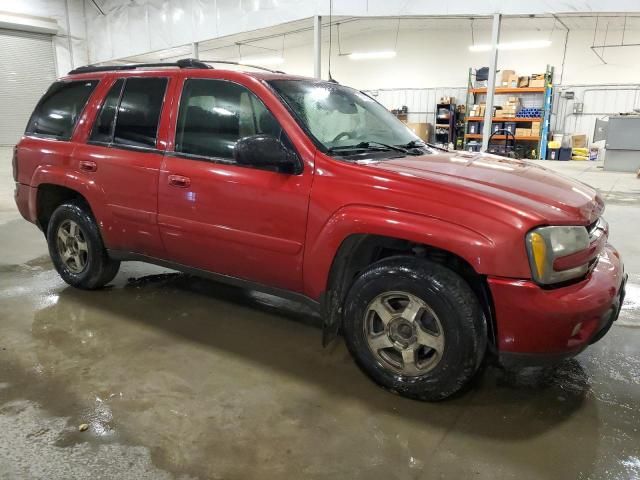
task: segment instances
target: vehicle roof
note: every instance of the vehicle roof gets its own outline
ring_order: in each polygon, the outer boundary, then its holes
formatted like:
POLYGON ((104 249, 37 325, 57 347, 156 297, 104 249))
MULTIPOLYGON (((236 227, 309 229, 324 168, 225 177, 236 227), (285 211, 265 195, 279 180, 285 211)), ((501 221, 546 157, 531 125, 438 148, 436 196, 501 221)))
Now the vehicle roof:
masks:
POLYGON ((213 78, 219 78, 227 74, 232 77, 239 75, 243 75, 257 79, 266 81, 273 80, 296 80, 319 81, 310 77, 273 72, 260 72, 214 68, 190 68, 168 67, 159 67, 143 68, 119 69, 68 74, 60 78, 65 80, 78 79, 93 79, 102 78, 106 76, 140 76, 140 74, 147 76, 159 75, 168 76, 183 74, 188 76, 189 72, 198 72, 198 77, 206 77, 210 75, 213 78))

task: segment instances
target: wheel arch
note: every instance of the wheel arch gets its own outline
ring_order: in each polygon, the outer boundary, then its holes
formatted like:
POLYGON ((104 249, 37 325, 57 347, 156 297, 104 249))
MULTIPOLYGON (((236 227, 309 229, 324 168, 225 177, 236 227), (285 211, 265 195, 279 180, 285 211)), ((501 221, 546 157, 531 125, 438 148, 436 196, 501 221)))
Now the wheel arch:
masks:
POLYGON ((42 231, 46 233, 49 221, 55 209, 64 203, 71 201, 79 201, 85 204, 87 209, 91 210, 89 203, 85 197, 78 191, 65 186, 53 183, 42 183, 38 185, 36 195, 36 218, 37 224, 42 231))
POLYGON ((99 225, 104 238, 104 223, 109 220, 105 206, 105 194, 97 182, 86 178, 81 174, 64 168, 60 166, 48 165, 41 165, 34 172, 31 183, 32 191, 30 202, 30 209, 37 225, 46 233, 48 221, 55 208, 66 201, 76 199, 81 200, 99 225))
POLYGON ((325 345, 333 339, 340 328, 343 302, 353 281, 362 270, 376 261, 392 255, 407 255, 427 258, 441 263, 456 272, 469 284, 481 303, 486 318, 491 343, 495 345, 495 326, 492 297, 486 281, 486 276, 480 268, 486 266, 488 254, 495 247, 491 240, 469 229, 437 219, 391 210, 360 207, 341 212, 329 221, 308 250, 310 254, 305 262, 305 282, 313 297, 314 286, 306 282, 317 282, 314 287, 318 290, 324 322, 323 341, 325 345))

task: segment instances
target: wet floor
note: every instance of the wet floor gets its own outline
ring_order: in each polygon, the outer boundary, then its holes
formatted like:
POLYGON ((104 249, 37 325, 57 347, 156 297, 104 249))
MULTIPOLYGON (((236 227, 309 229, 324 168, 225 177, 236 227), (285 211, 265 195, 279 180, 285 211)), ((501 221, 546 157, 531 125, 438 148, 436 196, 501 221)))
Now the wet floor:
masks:
POLYGON ((136 263, 125 264, 113 288, 91 292, 70 289, 58 278, 47 257, 39 257, 25 264, 0 266, 0 478, 194 478, 255 479, 278 478, 559 478, 639 478, 640 472, 640 353, 639 304, 628 304, 621 319, 630 326, 615 326, 604 340, 553 370, 532 370, 507 374, 494 367, 487 367, 466 393, 451 401, 432 405, 404 399, 377 388, 356 369, 341 341, 326 351, 320 345, 319 319, 303 307, 271 297, 136 263), (88 424, 87 432, 77 430, 80 424, 88 424))

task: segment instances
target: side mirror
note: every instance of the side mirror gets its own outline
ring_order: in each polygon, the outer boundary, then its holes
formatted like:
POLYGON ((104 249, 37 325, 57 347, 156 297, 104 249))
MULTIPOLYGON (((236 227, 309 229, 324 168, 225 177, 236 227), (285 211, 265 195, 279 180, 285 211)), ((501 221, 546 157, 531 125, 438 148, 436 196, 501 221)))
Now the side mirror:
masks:
POLYGON ((289 149, 278 139, 271 135, 259 134, 246 137, 238 140, 234 147, 234 158, 239 165, 249 166, 259 168, 274 170, 285 173, 297 173, 299 169, 299 161, 297 155, 293 151, 289 149))

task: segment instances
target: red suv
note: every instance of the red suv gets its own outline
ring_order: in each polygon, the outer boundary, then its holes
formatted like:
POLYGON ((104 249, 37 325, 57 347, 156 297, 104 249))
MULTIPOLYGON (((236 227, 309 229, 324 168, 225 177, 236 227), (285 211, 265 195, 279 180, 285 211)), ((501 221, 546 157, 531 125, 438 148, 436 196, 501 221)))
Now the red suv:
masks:
POLYGON ((626 277, 617 251, 607 243, 608 226, 601 217, 604 202, 594 189, 527 162, 481 154, 449 152, 424 143, 376 101, 362 92, 334 83, 276 73, 250 73, 217 69, 191 59, 174 64, 79 68, 53 84, 36 107, 14 155, 15 198, 21 214, 45 232, 52 261, 63 280, 85 290, 102 287, 114 278, 122 260, 141 260, 304 301, 323 313, 325 343, 341 331, 356 362, 377 384, 408 397, 435 401, 452 395, 472 378, 487 352, 504 362, 527 361, 538 363, 574 355, 604 335, 620 312, 626 277))

